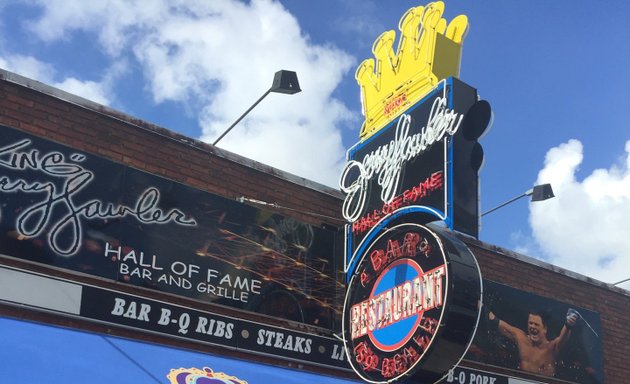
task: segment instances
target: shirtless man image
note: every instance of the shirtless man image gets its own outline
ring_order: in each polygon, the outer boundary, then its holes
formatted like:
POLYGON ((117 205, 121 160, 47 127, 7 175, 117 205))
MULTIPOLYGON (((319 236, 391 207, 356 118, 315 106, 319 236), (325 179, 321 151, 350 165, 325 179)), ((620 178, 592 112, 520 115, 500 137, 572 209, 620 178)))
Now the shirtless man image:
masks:
POLYGON ((566 321, 560 332, 559 336, 552 340, 548 340, 547 335, 547 327, 544 317, 541 313, 531 312, 528 315, 528 319, 527 332, 515 327, 508 323, 497 318, 493 312, 488 312, 488 319, 493 326, 499 330, 500 334, 513 341, 516 345, 519 352, 520 363, 518 368, 524 371, 543 375, 551 377, 555 375, 557 357, 561 349, 568 339, 571 333, 571 329, 576 323, 578 319, 578 312, 572 309, 569 309, 566 316, 566 321))

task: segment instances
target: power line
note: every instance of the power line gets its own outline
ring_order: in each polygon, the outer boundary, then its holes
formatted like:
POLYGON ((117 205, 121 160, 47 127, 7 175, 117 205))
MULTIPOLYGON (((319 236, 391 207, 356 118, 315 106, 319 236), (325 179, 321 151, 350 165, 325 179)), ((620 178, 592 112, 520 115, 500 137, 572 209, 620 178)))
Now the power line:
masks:
POLYGON ((135 360, 123 350, 115 344, 105 336, 101 336, 104 340, 120 353, 127 359, 136 366, 144 372, 150 377, 158 384, 162 384, 162 381, 160 380, 156 377, 139 363, 135 360))
POLYGON ((276 203, 271 203, 260 200, 244 197, 246 196, 242 196, 236 199, 240 203, 248 202, 260 205, 273 207, 274 208, 287 210, 297 212, 303 214, 324 218, 335 221, 340 222, 344 222, 344 220, 338 217, 334 217, 321 214, 309 211, 306 211, 298 209, 282 206, 276 203))

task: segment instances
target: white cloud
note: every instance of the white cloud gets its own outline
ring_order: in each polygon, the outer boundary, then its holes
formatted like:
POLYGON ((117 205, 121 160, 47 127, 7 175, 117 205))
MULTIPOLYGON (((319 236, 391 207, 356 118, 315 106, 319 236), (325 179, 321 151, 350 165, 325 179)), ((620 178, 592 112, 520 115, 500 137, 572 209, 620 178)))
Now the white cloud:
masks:
POLYGON ((608 169, 597 169, 581 181, 576 179, 576 173, 583 159, 583 146, 578 140, 571 140, 548 151, 545 162, 545 167, 540 171, 537 183, 552 183, 556 198, 530 205, 530 222, 532 226, 534 238, 553 264, 611 283, 630 278, 630 237, 628 233, 630 226, 630 141, 626 142, 624 159, 608 169))
MULTIPOLYGON (((156 1, 148 2, 117 0, 91 2, 68 0, 63 8, 42 0, 43 16, 29 25, 44 40, 69 39, 74 30, 85 30, 98 34, 98 41, 114 60, 132 56, 141 66, 154 102, 173 101, 195 106, 200 112, 201 139, 210 143, 270 87, 274 73, 281 69, 297 71, 303 92, 292 96, 271 94, 237 127, 220 142, 221 147, 301 176, 335 186, 343 162, 344 152, 339 125, 353 118, 346 106, 331 96, 343 76, 349 71, 353 61, 347 54, 333 47, 313 44, 301 30, 298 22, 280 3, 270 0, 254 0, 249 3, 225 0, 205 1, 156 1)), ((90 84, 85 83, 83 89, 89 89, 90 84)))
POLYGON ((72 77, 70 77, 59 83, 53 85, 65 91, 82 97, 104 105, 109 105, 110 101, 106 94, 106 93, 101 84, 93 81, 81 81, 72 77))
POLYGON ((112 102, 109 93, 109 84, 113 78, 111 74, 105 77, 103 81, 99 82, 88 80, 83 81, 72 77, 68 77, 61 81, 55 81, 57 71, 49 64, 40 61, 34 57, 12 54, 4 56, 0 56, 0 67, 46 84, 50 84, 65 91, 108 106, 112 102))
POLYGON ((13 72, 18 73, 23 76, 43 82, 50 83, 54 76, 55 70, 49 65, 40 61, 33 57, 15 54, 7 54, 9 55, 0 56, 0 67, 13 72))

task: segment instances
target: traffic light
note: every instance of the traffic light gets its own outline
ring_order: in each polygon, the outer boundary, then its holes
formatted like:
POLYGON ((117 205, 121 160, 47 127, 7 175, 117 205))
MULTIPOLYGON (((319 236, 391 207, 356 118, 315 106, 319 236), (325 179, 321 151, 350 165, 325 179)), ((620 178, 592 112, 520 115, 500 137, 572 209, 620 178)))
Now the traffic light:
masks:
POLYGON ((478 100, 472 104, 466 113, 459 129, 454 137, 453 148, 453 229, 471 235, 478 239, 479 229, 479 180, 478 173, 484 163, 484 154, 482 146, 478 141, 490 128, 492 121, 492 111, 489 103, 484 100, 478 100))

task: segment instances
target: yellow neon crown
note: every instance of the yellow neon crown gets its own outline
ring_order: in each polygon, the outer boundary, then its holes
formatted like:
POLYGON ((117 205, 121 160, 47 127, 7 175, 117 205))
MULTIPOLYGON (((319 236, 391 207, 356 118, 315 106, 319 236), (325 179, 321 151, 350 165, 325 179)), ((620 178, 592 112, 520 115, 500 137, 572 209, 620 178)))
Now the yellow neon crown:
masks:
POLYGON ((456 16, 449 25, 442 16, 444 11, 444 3, 440 0, 424 6, 420 6, 409 9, 401 18, 398 27, 401 33, 396 54, 393 49, 396 32, 392 30, 385 32, 376 39, 372 49, 376 61, 372 58, 364 60, 357 69, 355 76, 361 90, 362 109, 365 119, 360 134, 360 139, 365 140, 398 116, 407 108, 427 94, 443 79, 453 76, 458 77, 461 58, 462 43, 468 28, 468 18, 464 15, 456 16))

